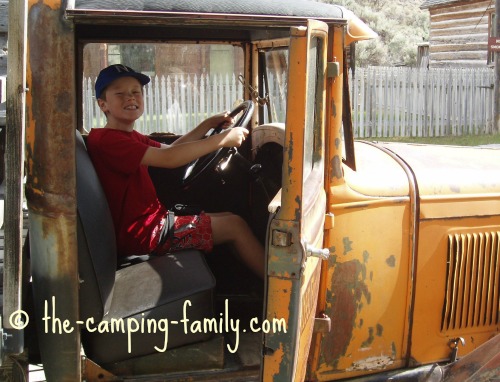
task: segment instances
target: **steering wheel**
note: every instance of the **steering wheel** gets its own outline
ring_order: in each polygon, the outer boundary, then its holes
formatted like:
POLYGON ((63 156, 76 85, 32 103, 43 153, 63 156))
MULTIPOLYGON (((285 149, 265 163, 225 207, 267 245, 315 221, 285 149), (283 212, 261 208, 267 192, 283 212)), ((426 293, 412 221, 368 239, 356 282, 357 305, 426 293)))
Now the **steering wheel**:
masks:
MULTIPOLYGON (((213 169, 223 162, 226 166, 233 154, 237 152, 236 147, 223 147, 219 149, 195 160, 188 165, 185 171, 182 181, 182 185, 184 188, 190 186, 204 174, 213 169)), ((242 114, 231 128, 245 126, 248 124, 253 114, 254 106, 252 101, 248 100, 240 104, 232 110, 229 114, 233 118, 243 111, 242 114)), ((223 130, 220 126, 213 130, 210 136, 218 134, 223 130)))

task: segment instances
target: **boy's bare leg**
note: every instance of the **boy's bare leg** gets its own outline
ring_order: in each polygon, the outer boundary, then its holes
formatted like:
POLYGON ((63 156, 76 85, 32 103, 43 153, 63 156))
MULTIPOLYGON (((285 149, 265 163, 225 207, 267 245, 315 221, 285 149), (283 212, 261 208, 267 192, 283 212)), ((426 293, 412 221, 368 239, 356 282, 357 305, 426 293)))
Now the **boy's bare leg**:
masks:
POLYGON ((238 254, 242 260, 252 271, 262 278, 264 277, 264 249, 253 233, 248 225, 240 216, 229 213, 210 213, 212 232, 214 244, 219 244, 228 243, 233 244, 238 254))

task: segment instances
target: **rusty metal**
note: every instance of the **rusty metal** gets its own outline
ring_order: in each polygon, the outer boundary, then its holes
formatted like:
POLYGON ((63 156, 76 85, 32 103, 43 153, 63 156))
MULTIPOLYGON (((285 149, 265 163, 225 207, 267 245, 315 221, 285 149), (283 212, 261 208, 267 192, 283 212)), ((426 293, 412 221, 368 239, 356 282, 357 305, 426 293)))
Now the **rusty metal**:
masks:
POLYGON ((35 308, 42 359, 47 380, 62 381, 80 381, 80 340, 78 324, 78 283, 76 223, 76 191, 74 133, 76 126, 76 115, 75 46, 72 25, 63 18, 65 2, 54 0, 46 1, 30 0, 28 10, 28 68, 27 75, 29 91, 27 98, 28 121, 26 135, 26 165, 27 171, 26 196, 28 203, 30 227, 30 252, 35 308))
MULTIPOLYGON (((326 157, 325 184, 331 186, 339 185, 344 183, 342 172, 342 157, 343 155, 341 143, 343 139, 342 133, 343 103, 343 94, 344 76, 348 76, 344 71, 345 66, 343 63, 344 51, 343 53, 345 27, 341 25, 336 25, 329 28, 327 56, 327 61, 333 63, 338 63, 339 72, 337 77, 331 77, 327 79, 327 89, 326 120, 326 148, 325 146, 326 157)), ((331 193, 327 193, 328 201, 328 205, 332 206, 331 193)))
MULTIPOLYGON (((400 381, 429 374, 436 381, 441 380, 443 368, 431 365, 409 371, 401 371, 412 362, 423 362, 414 355, 419 332, 412 329, 423 316, 416 316, 415 301, 419 227, 433 219, 462 218, 461 210, 477 209, 478 204, 444 211, 433 206, 434 194, 420 198, 417 180, 422 176, 399 150, 370 148, 386 156, 402 174, 397 181, 381 176, 385 194, 365 194, 351 187, 342 174, 351 170, 342 166, 341 124, 346 65, 343 51, 345 30, 342 22, 330 28, 328 60, 333 68, 338 68, 338 75, 328 79, 327 120, 329 124, 325 173, 321 172, 315 197, 306 198, 304 176, 304 122, 306 114, 303 97, 307 89, 295 78, 290 82, 289 122, 286 132, 283 197, 280 211, 273 202, 277 215, 271 226, 268 277, 267 319, 284 319, 288 333, 270 333, 265 335, 263 378, 275 380, 303 379, 309 348, 314 351, 309 363, 313 378, 328 379, 345 378, 381 373, 373 379, 396 373, 400 381), (314 247, 319 247, 325 230, 325 243, 333 255, 327 262, 303 255, 308 238, 314 247), (333 227, 333 215, 325 215, 324 204, 339 215, 337 226, 333 227), (389 232, 380 240, 381 225, 389 232), (311 335, 314 330, 318 332, 311 348, 311 335), (323 191, 323 178, 326 182, 327 194, 323 191)), ((76 214, 73 147, 76 112, 75 50, 72 24, 64 19, 64 2, 51 0, 30 0, 30 50, 27 146, 27 195, 30 212, 33 277, 38 313, 44 367, 49 380, 79 381, 81 369, 86 379, 113 379, 103 369, 87 360, 80 364, 78 318, 78 285, 76 255, 76 214), (61 327, 53 324, 56 318, 69 323, 71 331, 63 335, 61 327), (48 314, 48 321, 39 319, 48 314)), ((233 25, 246 26, 269 25, 270 18, 252 20, 252 16, 203 15, 189 18, 187 14, 146 14, 136 12, 113 14, 99 10, 84 16, 85 11, 74 10, 67 13, 76 17, 71 21, 109 23, 110 19, 124 23, 137 16, 136 25, 157 25, 174 21, 181 25, 233 25)), ((485 380, 499 375, 498 340, 446 368, 448 380, 485 380)), ((478 213, 491 214, 488 209, 498 205, 498 184, 495 193, 484 196, 478 213)), ((307 56, 297 54, 300 64, 291 64, 291 75, 301 75, 307 71, 307 56)), ((235 372, 244 380, 256 378, 256 369, 235 372)), ((222 371, 220 376, 204 375, 199 378, 210 380, 231 378, 222 371)), ((294 29, 292 38, 304 38, 304 27, 294 29)), ((438 251, 422 250, 426 243, 420 243, 421 257, 427 253, 440 255, 438 251)), ((438 232, 423 225, 422 235, 438 232)), ((452 193, 466 189, 450 183, 452 193)), ((446 348, 448 338, 440 336, 441 348, 446 348)), ((433 178, 422 184, 432 191, 433 178)), ((284 18, 280 28, 293 21, 284 18)), ((301 49, 306 50, 308 45, 300 42, 301 49)), ((354 143, 347 148, 354 154, 354 143)), ((468 180, 462 180, 461 187, 467 186, 468 180)), ((459 202, 455 194, 449 201, 459 202)), ((478 344, 485 339, 474 337, 478 344)), ((491 226, 499 226, 491 218, 491 226)), ((318 96, 317 103, 326 102, 318 96)), ((374 190, 372 182, 366 189, 374 190)), ((186 381, 196 377, 187 375, 186 381)), ((479 188, 483 183, 473 182, 479 188)))
MULTIPOLYGON (((413 261, 416 252, 418 219, 418 190, 412 174, 399 159, 386 151, 390 159, 389 168, 394 171, 394 182, 398 185, 390 196, 382 197, 377 194, 351 192, 342 182, 350 183, 350 177, 344 178, 332 185, 330 210, 335 214, 335 228, 328 233, 326 245, 332 253, 328 266, 323 268, 325 286, 321 286, 321 298, 325 300, 324 312, 332 319, 332 332, 317 336, 320 346, 315 348, 315 357, 310 360, 311 376, 321 380, 348 378, 406 367, 409 355, 409 344, 412 313, 412 293, 415 268, 413 261), (382 224, 387 233, 381 241, 379 228, 382 224), (390 292, 392 304, 388 303, 384 289, 390 292), (363 221, 373 221, 366 226, 363 221), (403 240, 399 237, 403 231, 403 240), (387 315, 390 306, 391 315, 387 315)), ((375 147, 369 146, 370 154, 381 155, 375 147)), ((366 171, 363 161, 358 171, 366 171)), ((356 144, 357 151, 364 144, 356 144)), ((347 173, 352 170, 345 167, 347 173)), ((386 188, 391 186, 386 182, 386 188)))
POLYGON ((306 110, 307 82, 310 78, 307 74, 309 60, 318 60, 317 94, 324 94, 326 66, 326 48, 327 25, 317 22, 308 22, 308 28, 299 27, 291 29, 290 60, 290 75, 294 75, 295 81, 289 81, 287 118, 288 124, 285 134, 282 200, 281 208, 271 226, 271 230, 279 229, 280 237, 286 236, 280 233, 289 232, 291 240, 283 240, 274 242, 286 243, 290 242, 290 246, 277 246, 270 244, 269 252, 267 318, 284 318, 287 325, 287 333, 270 333, 265 336, 265 345, 268 350, 265 354, 263 362, 263 380, 286 381, 302 381, 306 375, 307 359, 313 334, 320 277, 321 262, 318 258, 306 256, 306 242, 314 247, 322 245, 326 203, 324 184, 323 164, 325 160, 324 149, 324 98, 317 99, 314 112, 318 116, 314 123, 308 124, 307 113, 313 113, 313 110, 306 110), (305 131, 312 129, 315 133, 315 152, 314 167, 305 179, 305 157, 304 139, 305 131), (314 38, 320 40, 325 49, 318 49, 318 57, 311 58, 308 48, 314 38))
POLYGON ((401 167, 404 171, 408 179, 410 202, 410 222, 409 233, 410 261, 411 265, 409 279, 412 280, 407 303, 409 307, 406 317, 407 330, 405 332, 405 345, 403 352, 406 356, 408 365, 410 363, 411 347, 415 305, 416 276, 418 260, 418 249, 420 218, 420 195, 417 180, 414 172, 410 166, 400 156, 388 149, 377 146, 392 157, 401 167))
POLYGON ((102 368, 96 364, 92 361, 85 357, 82 360, 82 380, 90 382, 103 382, 120 381, 124 379, 117 377, 108 371, 102 368))

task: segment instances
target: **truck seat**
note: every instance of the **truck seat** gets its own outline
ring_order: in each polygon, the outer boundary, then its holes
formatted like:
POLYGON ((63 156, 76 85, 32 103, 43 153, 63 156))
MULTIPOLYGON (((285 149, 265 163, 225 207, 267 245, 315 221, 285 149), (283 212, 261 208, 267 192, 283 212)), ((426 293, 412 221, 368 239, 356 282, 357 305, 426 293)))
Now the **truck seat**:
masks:
POLYGON ((207 265, 203 254, 196 250, 185 250, 162 256, 151 256, 149 260, 136 263, 117 270, 117 258, 114 228, 106 198, 87 151, 81 134, 76 131, 77 192, 77 224, 80 291, 80 317, 82 332, 82 343, 87 357, 102 365, 151 354, 187 344, 208 339, 211 335, 200 330, 191 330, 191 324, 197 321, 201 322, 214 316, 213 298, 215 279, 207 265), (184 317, 184 312, 189 321, 181 321, 184 317))

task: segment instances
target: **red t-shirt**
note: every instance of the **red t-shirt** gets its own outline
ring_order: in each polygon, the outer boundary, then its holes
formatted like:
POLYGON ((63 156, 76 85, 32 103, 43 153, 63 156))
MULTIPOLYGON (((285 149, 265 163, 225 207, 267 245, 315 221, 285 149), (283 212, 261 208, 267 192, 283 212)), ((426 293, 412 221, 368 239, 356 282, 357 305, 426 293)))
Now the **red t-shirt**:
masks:
POLYGON ((135 131, 129 132, 106 128, 91 129, 87 141, 88 151, 105 192, 113 219, 116 233, 118 256, 139 255, 150 253, 156 246, 158 239, 158 229, 167 212, 158 199, 155 188, 149 175, 147 166, 139 164, 149 146, 160 147, 160 144, 135 131))

